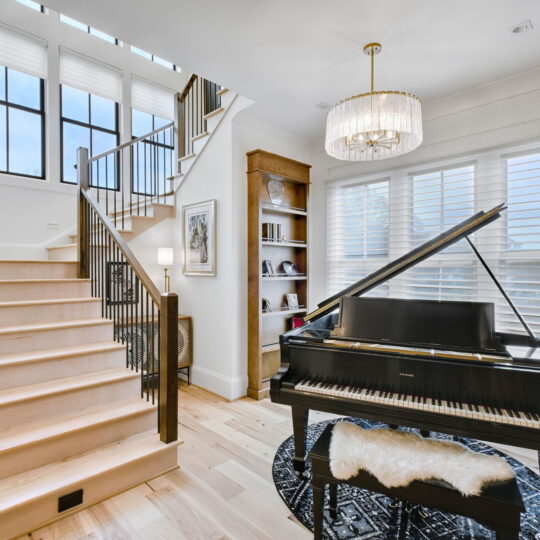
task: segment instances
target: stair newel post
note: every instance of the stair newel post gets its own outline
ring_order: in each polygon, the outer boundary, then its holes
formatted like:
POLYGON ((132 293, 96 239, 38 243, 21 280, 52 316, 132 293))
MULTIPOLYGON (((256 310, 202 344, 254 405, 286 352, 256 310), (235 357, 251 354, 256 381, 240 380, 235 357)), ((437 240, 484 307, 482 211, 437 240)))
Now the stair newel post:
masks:
POLYGON ((78 177, 77 211, 78 269, 78 278, 89 278, 88 257, 87 249, 89 245, 87 241, 89 232, 87 228, 86 212, 87 208, 85 204, 84 192, 88 191, 89 187, 88 164, 88 148, 79 147, 77 150, 77 179, 78 177))
POLYGON ((162 442, 168 443, 178 440, 178 396, 177 379, 178 357, 178 297, 174 292, 161 294, 160 325, 160 360, 159 395, 160 429, 160 438, 162 442))

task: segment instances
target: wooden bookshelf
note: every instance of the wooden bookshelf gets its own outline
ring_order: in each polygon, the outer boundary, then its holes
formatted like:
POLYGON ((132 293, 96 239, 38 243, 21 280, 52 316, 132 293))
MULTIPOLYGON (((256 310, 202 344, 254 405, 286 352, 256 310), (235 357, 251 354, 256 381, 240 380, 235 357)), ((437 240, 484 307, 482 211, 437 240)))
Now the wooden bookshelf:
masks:
POLYGON ((291 328, 293 317, 301 317, 307 312, 308 286, 308 213, 310 165, 261 150, 255 150, 247 154, 248 178, 248 395, 256 400, 268 397, 271 377, 276 373, 280 365, 279 336, 291 328), (268 184, 273 179, 281 183, 284 189, 283 197, 279 204, 273 204, 268 189, 268 184), (281 238, 263 237, 263 223, 271 223, 280 226, 281 238), (286 275, 282 267, 283 261, 292 261, 298 270, 298 275, 286 275), (287 309, 286 294, 296 293, 298 300, 298 308, 287 309), (273 269, 273 274, 263 274, 263 261, 270 261, 273 269), (270 301, 271 311, 263 311, 263 299, 270 301))

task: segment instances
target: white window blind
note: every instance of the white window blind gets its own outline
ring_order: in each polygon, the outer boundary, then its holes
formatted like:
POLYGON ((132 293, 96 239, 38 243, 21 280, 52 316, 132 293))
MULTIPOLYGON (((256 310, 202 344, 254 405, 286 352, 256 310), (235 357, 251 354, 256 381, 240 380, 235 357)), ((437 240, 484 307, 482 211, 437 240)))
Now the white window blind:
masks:
POLYGON ((174 120, 174 102, 175 92, 160 86, 152 84, 139 78, 132 78, 132 108, 170 120, 174 120))
MULTIPOLYGON (((337 292, 352 283, 364 277, 386 262, 389 250, 389 181, 385 179, 366 184, 354 183, 343 183, 329 184, 328 191, 328 280, 329 295, 337 292)), ((370 291, 374 295, 385 295, 385 286, 370 291)))
MULTIPOLYGON (((454 161, 450 166, 433 167, 413 173, 405 169, 388 172, 388 180, 382 185, 387 198, 384 205, 368 195, 379 183, 371 184, 358 179, 328 183, 328 250, 327 293, 331 295, 479 211, 488 209, 505 201, 508 207, 502 218, 477 231, 471 239, 534 332, 540 336, 540 149, 506 155, 493 151, 479 154, 467 162, 454 161), (388 208, 384 220, 380 219, 382 207, 388 208)), ((493 302, 496 310, 496 330, 523 333, 524 329, 464 239, 393 278, 373 293, 399 298, 493 302)))
POLYGON ((47 43, 43 40, 31 35, 2 24, 0 24, 0 65, 15 69, 43 79, 47 79, 47 43))
POLYGON ((120 71, 108 65, 99 62, 64 48, 60 49, 60 83, 102 97, 113 100, 119 103, 122 101, 122 76, 120 71))

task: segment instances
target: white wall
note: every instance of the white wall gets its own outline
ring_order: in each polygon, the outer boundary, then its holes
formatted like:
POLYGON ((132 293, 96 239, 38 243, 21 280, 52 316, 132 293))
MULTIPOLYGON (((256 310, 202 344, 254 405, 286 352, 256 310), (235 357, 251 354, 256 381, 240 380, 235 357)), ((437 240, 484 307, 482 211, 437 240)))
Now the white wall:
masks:
POLYGON ((499 147, 537 140, 540 136, 540 68, 435 101, 423 104, 424 126, 424 141, 417 150, 397 158, 371 162, 344 162, 328 157, 324 151, 323 140, 313 141, 311 161, 314 165, 312 177, 312 237, 319 239, 311 250, 313 257, 311 283, 311 298, 313 302, 326 298, 326 182, 337 179, 358 177, 405 167, 416 169, 435 161, 499 147))
POLYGON ((59 66, 59 49, 60 45, 120 69, 123 75, 123 102, 120 115, 120 122, 122 142, 131 138, 130 83, 132 74, 176 91, 182 89, 189 74, 174 72, 130 52, 128 45, 116 46, 59 21, 59 13, 49 10, 49 14, 42 14, 12 0, 3 0, 0 4, 0 22, 30 33, 47 41, 48 78, 45 91, 46 123, 46 176, 45 181, 0 173, 0 259, 15 259, 46 258, 46 246, 56 243, 67 242, 67 235, 75 230, 75 200, 76 186, 60 183, 59 66))
POLYGON ((231 107, 193 166, 177 193, 176 212, 172 241, 175 248, 175 266, 172 273, 172 289, 179 294, 179 311, 192 316, 194 325, 194 363, 192 371, 194 383, 228 399, 236 399, 247 394, 247 236, 246 224, 247 214, 247 163, 246 152, 259 148, 305 162, 309 156, 308 146, 292 135, 256 121, 243 112, 253 102, 239 96, 231 107), (217 199, 217 276, 184 276, 181 268, 182 246, 182 206, 211 199, 217 199))

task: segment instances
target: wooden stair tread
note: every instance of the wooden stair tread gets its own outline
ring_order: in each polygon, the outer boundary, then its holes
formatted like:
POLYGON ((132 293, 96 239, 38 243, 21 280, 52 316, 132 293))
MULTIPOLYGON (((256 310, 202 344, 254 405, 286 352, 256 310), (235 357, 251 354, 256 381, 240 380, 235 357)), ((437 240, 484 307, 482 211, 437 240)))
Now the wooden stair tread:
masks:
POLYGON ((140 377, 141 374, 123 367, 108 370, 48 381, 30 385, 7 389, 0 391, 0 407, 9 404, 38 398, 49 395, 54 395, 72 391, 84 388, 97 386, 111 383, 122 380, 140 377))
POLYGON ((197 155, 194 153, 192 153, 185 156, 178 158, 178 162, 182 162, 190 159, 195 157, 197 155))
MULTIPOLYGON (((0 279, 0 285, 5 284, 9 284, 16 283, 14 284, 29 283, 58 283, 81 282, 89 282, 92 280, 85 278, 24 278, 22 279, 0 279)), ((68 262, 77 262, 75 261, 54 261, 63 263, 68 262)))
POLYGON ((155 410, 156 406, 145 400, 137 397, 129 401, 103 404, 71 415, 43 422, 43 420, 17 426, 1 432, 0 443, 0 452, 17 449, 29 444, 37 443, 46 439, 54 438, 70 432, 75 432, 83 429, 143 413, 149 410, 155 410))
POLYGON ((2 366, 20 363, 46 361, 84 355, 125 349, 125 345, 120 344, 115 341, 96 342, 85 344, 80 344, 64 347, 49 349, 44 349, 33 351, 27 351, 19 353, 10 353, 0 355, 0 367, 2 366))
POLYGON ((12 263, 23 263, 36 264, 34 263, 43 264, 76 264, 79 262, 77 261, 73 261, 51 260, 0 260, 0 264, 12 263))
POLYGON ((77 243, 72 243, 68 244, 65 244, 54 246, 47 247, 48 250, 62 249, 67 248, 73 248, 77 247, 77 243))
POLYGON ((203 116, 203 119, 206 120, 223 112, 224 112, 225 109, 222 107, 220 107, 203 116))
POLYGON ((18 506, 62 490, 74 485, 79 485, 86 480, 151 455, 167 450, 176 443, 168 445, 161 442, 156 432, 152 431, 124 439, 118 442, 61 461, 48 464, 41 467, 20 473, 0 480, 0 512, 10 510, 18 506))
POLYGON ((112 325, 113 321, 103 318, 99 318, 95 319, 85 319, 65 321, 59 321, 43 323, 36 323, 28 325, 6 326, 0 328, 0 336, 13 333, 32 332, 46 331, 51 330, 67 328, 75 328, 87 326, 112 325))
POLYGON ((223 88, 216 92, 217 95, 221 96, 230 91, 228 90, 230 89, 224 88, 223 88))
POLYGON ((194 142, 198 140, 202 139, 209 136, 211 134, 207 131, 205 131, 195 136, 191 137, 191 141, 194 142))
POLYGON ((0 307, 16 307, 33 306, 55 304, 85 303, 100 303, 102 299, 91 297, 77 297, 73 298, 44 299, 36 300, 22 300, 6 301, 0 302, 0 307))

